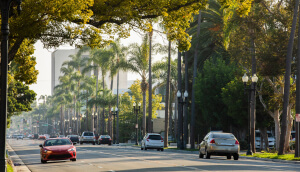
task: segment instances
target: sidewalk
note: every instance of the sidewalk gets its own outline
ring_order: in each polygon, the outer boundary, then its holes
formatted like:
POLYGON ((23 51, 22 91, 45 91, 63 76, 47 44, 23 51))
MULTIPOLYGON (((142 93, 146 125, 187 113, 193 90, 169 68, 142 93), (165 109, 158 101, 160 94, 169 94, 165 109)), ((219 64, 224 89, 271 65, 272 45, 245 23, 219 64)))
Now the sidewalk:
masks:
POLYGON ((13 162, 13 168, 14 172, 31 172, 28 168, 19 157, 14 151, 8 143, 7 142, 6 146, 8 153, 8 155, 9 159, 13 162))

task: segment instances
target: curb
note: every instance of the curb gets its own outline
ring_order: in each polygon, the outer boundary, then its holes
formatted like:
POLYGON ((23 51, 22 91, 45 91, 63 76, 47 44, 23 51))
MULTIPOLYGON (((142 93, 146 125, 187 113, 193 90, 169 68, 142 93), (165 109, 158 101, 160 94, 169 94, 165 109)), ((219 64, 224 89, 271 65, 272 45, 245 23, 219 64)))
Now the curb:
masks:
POLYGON ((14 151, 11 146, 7 143, 6 146, 8 151, 8 155, 9 159, 13 162, 13 168, 14 172, 31 172, 28 168, 23 162, 20 158, 14 151))
POLYGON ((292 161, 277 159, 273 159, 263 158, 253 157, 239 156, 239 158, 246 159, 258 160, 265 161, 270 161, 275 162, 286 163, 295 164, 299 164, 300 166, 300 161, 292 161))

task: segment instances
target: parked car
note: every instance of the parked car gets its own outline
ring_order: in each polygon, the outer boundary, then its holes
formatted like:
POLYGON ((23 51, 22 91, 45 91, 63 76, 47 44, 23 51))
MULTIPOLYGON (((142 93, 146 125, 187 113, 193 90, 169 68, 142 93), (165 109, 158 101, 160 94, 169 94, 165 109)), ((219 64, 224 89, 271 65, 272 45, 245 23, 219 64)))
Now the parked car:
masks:
POLYGON ((16 140, 21 139, 23 140, 24 136, 23 134, 19 134, 19 136, 18 134, 16 138, 18 139, 16 140))
POLYGON ((98 143, 99 145, 102 144, 106 144, 111 145, 112 140, 110 136, 108 135, 100 135, 98 139, 98 143))
POLYGON ((38 134, 34 134, 33 137, 33 139, 38 139, 39 137, 39 135, 38 134))
POLYGON ((88 143, 93 143, 91 144, 95 145, 96 141, 94 133, 89 131, 84 131, 86 132, 83 132, 81 136, 79 142, 81 143, 79 144, 88 143))
POLYGON ((213 155, 222 156, 226 156, 228 160, 232 158, 230 157, 233 156, 234 160, 238 160, 239 156, 240 146, 238 141, 232 133, 214 132, 209 132, 204 138, 202 142, 200 143, 199 148, 199 158, 204 158, 204 154, 206 159, 210 159, 210 156, 213 155))
MULTIPOLYGON (((261 131, 257 130, 255 132, 255 147, 256 149, 260 149, 261 147, 261 137, 260 132, 261 131)), ((275 138, 270 131, 267 131, 268 136, 268 140, 269 148, 274 148, 275 146, 275 140, 276 142, 275 138)))
POLYGON ((69 135, 68 139, 69 138, 73 143, 79 143, 79 136, 77 135, 69 135))
POLYGON ((60 135, 57 137, 61 138, 65 138, 65 136, 64 135, 60 135))
POLYGON ((154 133, 147 133, 144 137, 141 143, 141 150, 146 149, 144 150, 151 149, 157 149, 158 152, 159 150, 164 151, 164 141, 160 134, 154 133))
POLYGON ((48 139, 43 142, 45 143, 38 145, 42 148, 40 148, 40 153, 41 163, 46 163, 47 161, 54 160, 62 160, 69 159, 72 161, 76 161, 76 148, 74 145, 77 143, 73 143, 67 138, 55 138, 53 139, 48 139))
POLYGON ((295 139, 296 131, 291 131, 291 141, 295 141, 295 139))

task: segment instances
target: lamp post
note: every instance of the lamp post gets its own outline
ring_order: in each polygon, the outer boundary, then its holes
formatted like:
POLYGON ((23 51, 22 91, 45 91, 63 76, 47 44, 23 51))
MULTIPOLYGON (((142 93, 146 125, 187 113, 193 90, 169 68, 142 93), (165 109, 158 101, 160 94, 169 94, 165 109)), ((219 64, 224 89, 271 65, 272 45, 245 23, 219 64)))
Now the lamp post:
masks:
POLYGON ((250 126, 251 120, 250 111, 250 107, 251 101, 250 99, 252 91, 254 91, 254 94, 255 96, 256 84, 258 80, 258 77, 254 74, 251 79, 252 83, 254 84, 254 88, 252 89, 250 84, 248 88, 247 87, 247 83, 249 78, 248 77, 246 74, 246 72, 242 78, 242 80, 244 84, 244 93, 246 94, 247 90, 248 92, 248 146, 247 155, 252 155, 250 140, 251 131, 250 126))
MULTIPOLYGON (((184 122, 183 117, 183 107, 186 102, 185 100, 188 96, 188 93, 186 89, 185 92, 183 94, 178 90, 177 94, 178 102, 179 103, 182 105, 181 112, 180 111, 181 119, 181 133, 178 134, 181 134, 181 140, 180 149, 182 149, 183 151, 184 147, 184 139, 183 126, 184 122)), ((179 115, 179 112, 178 113, 179 115)))
MULTIPOLYGON (((1 5, 1 31, 2 35, 1 46, 1 79, 0 77, 1 82, 1 86, 0 88, 1 92, 0 113, 0 166, 0 171, 6 172, 6 138, 7 116, 7 82, 8 60, 8 46, 9 26, 8 22, 9 16, 9 12, 10 6, 13 0, 2 0, 0 1, 1 5)), ((17 8, 18 12, 22 11, 21 10, 21 0, 17 0, 18 7, 17 8)))
POLYGON ((133 105, 134 109, 134 113, 136 114, 136 126, 135 124, 136 131, 136 145, 138 145, 138 113, 140 113, 140 109, 141 103, 139 102, 138 104, 138 108, 136 108, 136 104, 134 101, 133 105))
POLYGON ((116 142, 116 138, 114 133, 115 129, 115 117, 117 114, 118 110, 117 106, 116 108, 111 108, 111 112, 114 117, 114 121, 113 130, 112 135, 113 133, 112 139, 113 137, 113 144, 117 143, 116 142))

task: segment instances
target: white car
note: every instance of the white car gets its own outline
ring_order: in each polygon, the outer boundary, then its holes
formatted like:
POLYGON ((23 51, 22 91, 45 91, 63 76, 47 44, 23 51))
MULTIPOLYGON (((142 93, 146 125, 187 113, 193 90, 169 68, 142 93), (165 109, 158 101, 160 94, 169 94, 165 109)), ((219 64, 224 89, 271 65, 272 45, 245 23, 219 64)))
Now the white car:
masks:
POLYGON ((21 135, 17 135, 16 139, 17 137, 17 141, 18 139, 22 139, 23 141, 24 135, 20 134, 21 135))
POLYGON ((87 143, 92 143, 94 146, 96 142, 96 138, 94 132, 86 131, 85 132, 84 131, 79 139, 80 144, 87 143))
POLYGON ((157 149, 158 152, 159 150, 164 151, 164 141, 160 134, 154 133, 149 133, 145 135, 141 143, 141 150, 153 149, 157 149))
MULTIPOLYGON (((257 130, 255 132, 255 148, 257 149, 261 149, 261 141, 260 132, 261 131, 257 130)), ((275 138, 270 131, 267 131, 268 136, 269 148, 274 148, 275 146, 275 138)))

